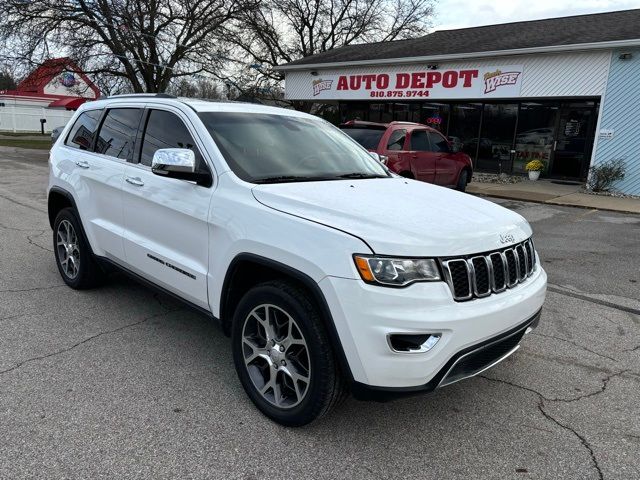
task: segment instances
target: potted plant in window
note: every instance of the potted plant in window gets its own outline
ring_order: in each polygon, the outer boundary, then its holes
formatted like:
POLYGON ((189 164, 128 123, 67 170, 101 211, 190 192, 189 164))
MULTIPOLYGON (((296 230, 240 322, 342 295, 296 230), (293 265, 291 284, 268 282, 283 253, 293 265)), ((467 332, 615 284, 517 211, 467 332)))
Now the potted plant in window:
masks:
POLYGON ((544 164, 539 160, 532 160, 526 164, 525 168, 528 173, 530 180, 535 181, 539 178, 541 173, 544 168, 544 164))

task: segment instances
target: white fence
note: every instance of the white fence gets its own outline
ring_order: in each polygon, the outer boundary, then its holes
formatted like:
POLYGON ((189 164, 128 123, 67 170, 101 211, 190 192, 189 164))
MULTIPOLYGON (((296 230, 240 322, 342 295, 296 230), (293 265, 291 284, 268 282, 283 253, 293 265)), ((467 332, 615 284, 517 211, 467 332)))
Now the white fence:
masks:
POLYGON ((46 123, 44 124, 45 132, 49 132, 56 127, 64 126, 74 114, 74 112, 61 109, 37 107, 6 105, 8 106, 0 107, 0 132, 4 131, 17 132, 40 132, 41 126, 40 119, 46 119, 46 123))

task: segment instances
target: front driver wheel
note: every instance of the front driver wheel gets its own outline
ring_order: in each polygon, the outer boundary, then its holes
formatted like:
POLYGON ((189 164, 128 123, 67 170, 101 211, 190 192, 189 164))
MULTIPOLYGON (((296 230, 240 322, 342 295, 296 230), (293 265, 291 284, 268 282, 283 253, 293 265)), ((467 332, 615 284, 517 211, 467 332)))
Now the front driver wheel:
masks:
POLYGON ((273 420, 285 426, 302 426, 326 414, 345 397, 346 390, 328 338, 324 330, 319 312, 305 291, 288 282, 275 281, 262 284, 250 290, 241 300, 234 315, 232 330, 232 346, 235 368, 245 391, 260 411, 273 420))
POLYGON ((468 181, 468 175, 469 175, 467 170, 463 170, 460 174, 456 188, 456 190, 463 192, 465 192, 468 181))

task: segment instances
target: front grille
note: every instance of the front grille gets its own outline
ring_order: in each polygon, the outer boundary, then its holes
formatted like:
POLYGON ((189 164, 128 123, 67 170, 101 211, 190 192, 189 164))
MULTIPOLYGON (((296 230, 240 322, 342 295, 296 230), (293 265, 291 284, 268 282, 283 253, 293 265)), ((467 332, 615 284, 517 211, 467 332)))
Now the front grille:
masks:
POLYGON ((511 247, 487 253, 459 258, 446 259, 441 262, 446 280, 456 301, 464 301, 487 296, 493 293, 499 293, 524 281, 530 276, 536 267, 535 256, 535 251, 532 240, 528 240, 511 247))

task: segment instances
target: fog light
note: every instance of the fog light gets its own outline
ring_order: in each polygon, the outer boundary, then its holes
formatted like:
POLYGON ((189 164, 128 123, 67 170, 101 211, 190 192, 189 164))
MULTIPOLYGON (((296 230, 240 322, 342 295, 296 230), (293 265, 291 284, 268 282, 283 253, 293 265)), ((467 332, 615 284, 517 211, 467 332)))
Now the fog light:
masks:
POLYGON ((403 353, 422 353, 427 352, 433 348, 437 344, 441 337, 441 334, 438 333, 434 334, 392 334, 388 336, 389 345, 393 351, 403 353))

